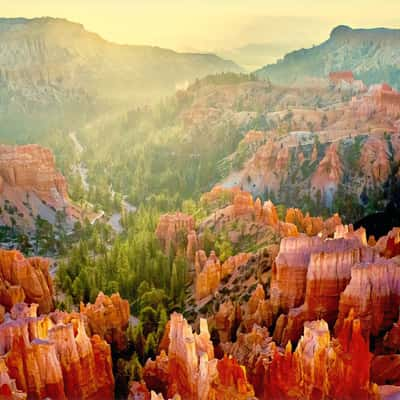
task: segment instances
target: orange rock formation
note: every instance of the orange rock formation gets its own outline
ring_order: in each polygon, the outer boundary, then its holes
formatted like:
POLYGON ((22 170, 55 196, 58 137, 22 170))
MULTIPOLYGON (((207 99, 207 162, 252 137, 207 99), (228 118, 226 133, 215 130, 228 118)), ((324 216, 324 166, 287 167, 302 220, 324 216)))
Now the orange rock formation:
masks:
POLYGON ((195 280, 195 296, 197 300, 200 300, 216 291, 222 279, 232 273, 238 267, 246 264, 251 256, 251 253, 240 253, 234 256, 229 257, 222 265, 213 251, 208 258, 203 250, 196 252, 195 261, 195 269, 196 273, 195 280))
POLYGON ((14 250, 10 251, 0 249, 0 305, 2 305, 9 311, 13 305, 24 301, 28 303, 38 303, 40 313, 47 313, 53 310, 53 290, 52 281, 48 271, 49 265, 49 261, 41 257, 26 258, 19 252, 14 250))
POLYGON ((258 363, 258 374, 263 376, 260 386, 255 389, 260 399, 281 398, 308 399, 322 399, 326 398, 345 399, 355 398, 360 399, 379 398, 377 386, 370 383, 370 365, 371 357, 367 343, 361 335, 360 321, 350 315, 346 321, 337 339, 331 339, 328 324, 322 320, 305 323, 304 334, 299 342, 295 352, 292 352, 290 343, 283 354, 276 350, 271 363, 258 363))
POLYGON ((335 192, 336 193, 338 186, 342 179, 343 173, 343 166, 338 154, 337 144, 333 143, 328 148, 323 159, 319 163, 317 169, 311 179, 311 189, 316 197, 319 191, 322 197, 321 199, 325 205, 330 206, 332 203, 335 192))
POLYGON ((80 304, 80 313, 87 316, 89 333, 98 335, 109 343, 115 345, 118 350, 123 350, 126 346, 126 330, 129 324, 130 310, 128 301, 121 298, 119 294, 113 294, 109 297, 100 292, 98 295, 94 304, 80 304))
MULTIPOLYGON (((45 215, 41 210, 43 203, 53 210, 65 210, 67 217, 71 219, 80 218, 79 211, 71 205, 67 192, 67 185, 65 179, 56 169, 53 155, 50 150, 37 145, 12 146, 0 145, 0 205, 4 208, 6 202, 17 210, 18 214, 27 225, 31 227, 34 225, 33 216, 40 215, 44 218, 53 221, 54 217, 53 212, 49 212, 45 215)), ((9 224, 11 218, 3 212, 3 222, 9 224)))
POLYGON ((164 250, 167 252, 172 248, 184 247, 185 241, 189 232, 194 231, 195 225, 193 217, 179 212, 173 214, 166 214, 161 216, 156 230, 156 234, 164 250))
POLYGON ((154 361, 149 360, 144 369, 144 374, 148 388, 152 390, 151 383, 146 377, 152 374, 147 370, 156 371, 160 370, 165 371, 165 367, 157 367, 157 363, 164 365, 168 364, 167 389, 169 399, 178 393, 182 399, 193 400, 205 400, 216 398, 238 400, 245 400, 255 395, 248 382, 245 371, 234 359, 226 358, 219 360, 215 359, 213 346, 211 342, 206 320, 200 320, 200 334, 194 334, 189 324, 183 319, 182 315, 174 313, 171 317, 170 332, 170 342, 168 352, 168 356, 164 353, 154 361))
POLYGON ((0 358, 6 365, 9 377, 15 381, 15 386, 27 395, 28 399, 42 399, 48 397, 54 399, 78 398, 83 399, 96 399, 113 398, 114 384, 110 346, 97 335, 89 338, 86 333, 82 316, 56 313, 39 317, 34 316, 37 307, 18 306, 18 310, 12 310, 11 316, 19 316, 16 320, 9 320, 0 325, 0 358))

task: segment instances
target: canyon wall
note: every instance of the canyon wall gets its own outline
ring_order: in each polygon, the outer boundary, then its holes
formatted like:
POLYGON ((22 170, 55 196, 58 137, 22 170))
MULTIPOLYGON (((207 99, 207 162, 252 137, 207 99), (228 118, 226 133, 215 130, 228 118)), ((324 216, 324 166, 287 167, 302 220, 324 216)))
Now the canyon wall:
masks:
POLYGON ((53 224, 56 220, 56 211, 65 213, 67 223, 71 223, 75 220, 80 218, 80 210, 71 203, 68 196, 66 180, 61 173, 56 170, 55 161, 52 153, 49 149, 36 145, 30 145, 16 146, 0 145, 0 205, 3 211, 0 218, 4 224, 11 225, 13 221, 19 225, 30 228, 34 228, 34 220, 37 215, 53 224))

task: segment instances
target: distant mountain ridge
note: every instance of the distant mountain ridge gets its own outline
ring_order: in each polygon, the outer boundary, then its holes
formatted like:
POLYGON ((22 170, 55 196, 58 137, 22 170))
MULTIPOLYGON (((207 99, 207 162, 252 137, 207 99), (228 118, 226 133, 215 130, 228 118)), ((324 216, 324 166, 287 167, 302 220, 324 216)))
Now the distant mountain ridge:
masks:
POLYGON ((156 47, 123 45, 115 44, 102 39, 99 35, 86 31, 83 25, 62 19, 44 17, 33 19, 18 18, 14 19, 4 18, 0 20, 0 126, 12 129, 19 124, 22 130, 35 126, 46 118, 50 124, 58 126, 60 117, 66 121, 75 120, 99 110, 108 110, 114 107, 123 109, 143 104, 148 104, 174 92, 176 88, 210 74, 225 72, 241 72, 241 68, 231 61, 224 60, 213 54, 199 54, 181 53, 156 47))
POLYGON ((317 46, 307 49, 302 49, 289 53, 275 64, 268 65, 255 72, 259 77, 267 78, 276 83, 288 85, 304 82, 308 78, 325 78, 331 71, 351 70, 355 73, 356 77, 368 84, 378 83, 385 81, 396 88, 400 88, 400 29, 375 28, 371 29, 353 29, 347 26, 342 25, 333 29, 328 40, 317 46))

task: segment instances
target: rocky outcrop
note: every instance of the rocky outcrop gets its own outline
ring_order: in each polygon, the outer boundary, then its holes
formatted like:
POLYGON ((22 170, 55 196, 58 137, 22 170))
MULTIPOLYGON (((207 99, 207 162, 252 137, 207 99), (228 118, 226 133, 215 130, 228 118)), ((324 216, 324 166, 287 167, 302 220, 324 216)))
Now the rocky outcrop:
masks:
POLYGON ((244 244, 251 238, 256 247, 268 244, 278 236, 296 236, 298 233, 296 226, 279 220, 277 209, 271 201, 262 202, 258 197, 255 201, 250 193, 232 188, 232 198, 225 207, 214 210, 214 212, 202 221, 199 226, 198 233, 200 248, 203 246, 203 237, 205 231, 210 231, 217 236, 220 233, 227 233, 227 239, 238 248, 244 250, 249 246, 244 244))
POLYGON ((265 292, 261 284, 258 284, 256 288, 252 294, 248 302, 243 306, 242 319, 242 325, 243 329, 247 332, 251 331, 254 325, 262 326, 269 326, 272 324, 274 317, 273 310, 270 302, 266 299, 265 292))
POLYGON ((377 386, 372 384, 370 378, 370 365, 371 357, 368 346, 361 333, 360 322, 351 315, 346 320, 337 339, 332 339, 326 322, 322 320, 305 323, 304 334, 293 353, 290 344, 286 345, 286 350, 282 353, 276 349, 271 361, 258 363, 258 374, 263 376, 260 386, 256 386, 256 393, 260 399, 281 398, 308 399, 341 398, 351 398, 364 399, 379 398, 377 386))
MULTIPOLYGON (((360 230, 346 234, 346 238, 338 238, 336 234, 336 239, 324 239, 319 236, 315 236, 311 237, 305 236, 283 238, 280 245, 280 250, 273 267, 273 274, 271 284, 271 302, 276 312, 282 311, 286 313, 289 309, 297 307, 303 304, 305 298, 307 283, 307 276, 312 255, 318 253, 338 253, 338 255, 333 257, 341 257, 340 253, 350 252, 354 249, 360 249, 360 255, 365 254, 361 249, 366 245, 366 237, 365 230, 361 229, 360 230)), ((365 250, 366 257, 372 256, 373 250, 365 250)), ((318 268, 311 268, 309 278, 312 279, 313 271, 318 270, 318 268)), ((326 262, 328 258, 324 256, 320 256, 319 260, 326 262)), ((318 256, 314 256, 313 261, 316 261, 318 256)))
POLYGON ((328 207, 332 206, 333 199, 343 175, 343 166, 338 153, 338 148, 336 144, 331 144, 327 150, 324 157, 319 163, 316 171, 311 178, 311 189, 317 201, 322 201, 328 207))
POLYGON ((340 331, 347 315, 352 308, 356 317, 360 319, 363 333, 367 339, 370 334, 377 336, 383 331, 390 329, 399 316, 400 296, 400 266, 392 260, 380 259, 373 262, 364 262, 356 264, 351 270, 351 280, 340 296, 338 317, 335 328, 336 331, 340 331))
MULTIPOLYGON (((339 298, 349 282, 351 277, 351 270, 360 260, 373 261, 378 254, 363 248, 351 248, 343 250, 338 246, 338 251, 322 252, 318 252, 311 254, 307 272, 305 299, 303 304, 299 307, 290 309, 285 327, 281 334, 280 343, 286 344, 288 341, 297 342, 301 334, 305 322, 323 318, 328 323, 330 327, 333 327, 338 316, 339 302, 339 298)), ((279 334, 274 332, 274 337, 277 338, 279 334)))
POLYGON ((40 257, 26 258, 19 252, 14 250, 9 251, 0 249, 0 305, 3 305, 8 311, 16 304, 22 302, 33 303, 37 303, 39 307, 38 309, 39 313, 47 313, 53 310, 54 306, 53 301, 53 290, 52 281, 49 272, 49 260, 40 257))
POLYGON ((8 368, 8 373, 11 379, 15 380, 16 387, 27 395, 28 399, 43 399, 47 397, 54 399, 78 398, 83 399, 94 399, 113 398, 113 391, 114 382, 110 346, 97 335, 88 337, 85 329, 84 316, 76 314, 55 313, 38 317, 34 315, 37 307, 19 306, 11 311, 11 316, 18 318, 9 320, 0 325, 0 358, 8 368))
POLYGON ((226 354, 220 361, 213 358, 213 351, 206 323, 203 319, 200 325, 200 334, 193 334, 192 329, 180 314, 172 314, 171 321, 170 342, 168 356, 163 352, 154 361, 150 360, 146 363, 143 373, 147 385, 136 383, 132 385, 135 395, 149 396, 150 390, 163 394, 163 398, 171 398, 177 394, 183 399, 248 399, 254 397, 261 400, 274 399, 317 399, 336 398, 379 399, 378 387, 371 381, 370 373, 371 359, 367 341, 362 337, 360 321, 354 318, 354 313, 349 313, 337 338, 332 338, 326 321, 321 320, 305 323, 304 333, 294 353, 289 343, 284 350, 276 346, 269 334, 267 329, 254 325, 250 333, 239 333, 235 342, 221 344, 226 354))
POLYGON ((143 383, 137 382, 135 381, 130 384, 128 399, 129 400, 151 400, 151 395, 145 384, 143 383))
POLYGON ((201 250, 195 253, 195 270, 196 274, 195 279, 195 298, 199 301, 216 291, 219 286, 222 279, 231 274, 240 266, 246 264, 251 257, 251 253, 240 253, 234 256, 229 257, 221 266, 221 263, 213 250, 208 258, 203 250, 201 250))
POLYGON ((279 190, 281 182, 287 177, 289 162, 289 148, 278 143, 271 138, 270 138, 265 145, 261 146, 250 160, 246 164, 242 172, 242 176, 241 180, 238 184, 239 186, 251 191, 252 185, 265 188, 271 192, 276 192, 279 190))
POLYGON ((230 300, 221 304, 214 318, 215 322, 215 327, 218 333, 219 340, 223 343, 230 341, 236 330, 241 320, 241 310, 237 304, 233 304, 230 300))
POLYGON ((262 391, 261 387, 263 386, 263 374, 259 374, 260 370, 259 365, 263 363, 263 360, 270 362, 276 349, 276 346, 269 334, 268 329, 259 327, 258 325, 254 325, 251 331, 247 333, 239 333, 235 342, 224 343, 222 347, 225 353, 230 355, 236 359, 241 364, 245 366, 248 376, 249 382, 254 386, 256 393, 262 391))
POLYGON ((161 245, 165 252, 169 252, 171 248, 176 249, 184 249, 186 245, 187 234, 195 229, 195 223, 193 217, 179 212, 173 214, 166 214, 161 216, 156 231, 156 235, 159 240, 161 245))
POLYGON ((193 230, 189 232, 187 236, 187 240, 186 257, 189 262, 194 263, 195 259, 195 255, 199 248, 200 247, 199 242, 196 231, 194 230, 193 230))
POLYGON ((38 145, 10 146, 0 145, 0 205, 3 210, 1 217, 3 223, 11 225, 12 221, 29 228, 34 228, 34 219, 37 215, 51 223, 55 223, 57 211, 65 213, 66 223, 71 223, 80 217, 80 210, 72 206, 68 197, 66 179, 56 170, 54 156, 50 150, 38 145))
POLYGON ((146 378, 161 370, 165 372, 165 365, 168 364, 168 373, 166 386, 169 399, 178 394, 184 399, 191 400, 206 400, 212 398, 228 398, 234 400, 244 400, 255 395, 247 380, 246 373, 234 359, 226 357, 221 360, 214 359, 214 350, 211 342, 206 320, 202 319, 200 323, 200 334, 195 334, 182 315, 174 313, 171 317, 170 332, 170 342, 168 352, 168 356, 164 353, 154 361, 149 360, 145 365, 143 374, 148 388, 153 391, 151 384, 154 380, 146 378), (157 367, 157 363, 162 364, 157 367))
POLYGON ((305 233, 309 236, 314 236, 320 233, 325 236, 331 236, 335 231, 336 227, 341 225, 342 223, 340 216, 336 214, 329 218, 324 221, 322 217, 311 217, 309 213, 304 214, 300 209, 296 208, 289 208, 286 213, 285 222, 288 223, 294 224, 297 228, 299 232, 305 233))
POLYGON ((400 354, 391 354, 389 355, 380 355, 373 357, 371 364, 371 377, 374 382, 379 385, 396 385, 399 392, 400 380, 400 354))
POLYGON ((130 310, 128 301, 121 298, 119 294, 113 294, 109 297, 100 292, 94 304, 80 304, 80 313, 86 316, 88 321, 88 326, 90 334, 95 334, 106 340, 108 344, 112 344, 119 350, 123 350, 126 346, 126 330, 129 324, 130 310))
POLYGON ((366 186, 370 188, 381 187, 388 179, 391 172, 390 155, 387 140, 370 137, 362 146, 359 162, 359 167, 366 179, 366 186))
POLYGON ((11 379, 8 373, 8 369, 4 360, 4 359, 0 358, 0 399, 5 400, 27 400, 27 394, 17 389, 14 379, 11 379))

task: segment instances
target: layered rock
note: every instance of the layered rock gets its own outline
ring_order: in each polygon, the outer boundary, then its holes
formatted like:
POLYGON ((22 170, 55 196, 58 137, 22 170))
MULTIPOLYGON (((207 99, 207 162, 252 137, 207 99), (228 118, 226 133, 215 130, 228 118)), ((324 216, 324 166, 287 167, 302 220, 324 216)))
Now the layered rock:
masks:
POLYGON ((206 320, 200 320, 200 334, 194 334, 189 324, 183 319, 182 315, 174 313, 171 317, 170 334, 170 342, 167 356, 163 354, 157 358, 156 362, 148 361, 144 369, 144 373, 147 385, 151 390, 151 380, 146 378, 152 374, 147 371, 154 371, 165 370, 165 367, 160 367, 156 365, 159 361, 164 365, 168 364, 167 390, 168 398, 179 394, 182 399, 193 400, 206 400, 212 398, 224 398, 245 400, 255 395, 247 381, 246 373, 234 359, 226 358, 219 360, 215 359, 213 346, 211 342, 206 320))
POLYGON ((251 191, 253 185, 256 187, 262 187, 270 191, 275 193, 279 190, 282 179, 283 181, 287 177, 289 162, 289 148, 278 143, 274 139, 270 138, 265 145, 261 146, 250 160, 246 164, 242 172, 239 186, 251 191))
POLYGON ((83 321, 79 315, 57 313, 35 317, 35 307, 17 306, 17 310, 12 310, 11 315, 19 319, 4 322, 0 327, 0 356, 4 361, 8 369, 9 376, 14 379, 17 388, 27 394, 28 399, 43 399, 47 397, 54 399, 76 398, 85 399, 94 399, 113 398, 113 390, 114 382, 110 346, 97 335, 91 337, 87 336, 83 321))
POLYGON ((67 186, 65 178, 56 170, 54 158, 50 150, 37 145, 12 146, 0 145, 0 205, 4 211, 1 218, 3 223, 11 225, 12 218, 23 225, 31 228, 34 227, 34 218, 39 215, 51 223, 55 223, 56 211, 65 212, 67 220, 72 223, 75 219, 80 218, 80 211, 72 206, 67 193, 67 186))
POLYGON ((343 173, 343 165, 340 159, 337 145, 334 143, 329 146, 323 158, 319 163, 317 169, 311 179, 311 189, 317 199, 318 193, 322 194, 320 200, 322 200, 326 206, 330 207, 332 204, 334 196, 342 179, 343 173))
POLYGON ((119 350, 126 348, 126 330, 129 323, 130 311, 129 302, 121 298, 119 294, 113 294, 109 297, 100 292, 94 304, 80 304, 80 313, 86 316, 88 321, 89 333, 98 335, 109 343, 114 345, 119 350))
POLYGON ((0 249, 0 305, 2 305, 9 311, 13 305, 24 301, 28 303, 37 303, 39 307, 38 311, 41 313, 47 313, 53 310, 53 290, 52 281, 49 272, 49 260, 40 257, 26 258, 19 252, 14 250, 10 251, 0 249))
POLYGON ((229 257, 221 266, 221 263, 213 250, 208 258, 203 250, 199 250, 195 256, 195 269, 196 273, 195 280, 195 296, 198 301, 215 292, 218 288, 222 279, 233 273, 236 268, 247 263, 252 254, 248 253, 240 253, 234 256, 229 257))
POLYGON ((338 339, 331 339, 328 324, 322 320, 305 323, 304 333, 294 353, 288 343, 284 354, 276 350, 271 362, 259 362, 257 374, 263 377, 261 386, 256 386, 256 393, 260 399, 281 398, 308 399, 341 398, 353 398, 362 399, 379 398, 377 386, 370 383, 370 365, 371 357, 367 343, 361 335, 360 320, 354 320, 354 315, 351 316, 346 320, 338 339))
POLYGON ((299 232, 305 233, 309 236, 314 236, 320 233, 326 236, 330 236, 334 233, 336 228, 342 224, 340 216, 336 214, 324 221, 322 217, 311 217, 308 212, 305 216, 300 209, 294 208, 289 208, 286 213, 285 221, 288 223, 294 224, 297 228, 299 232))
MULTIPOLYGON (((298 307, 304 302, 307 284, 307 276, 312 255, 316 253, 338 253, 337 257, 341 257, 339 253, 350 252, 348 256, 352 259, 351 250, 356 249, 360 249, 360 254, 365 254, 366 257, 372 257, 371 251, 367 250, 363 251, 361 250, 366 244, 365 230, 361 229, 359 231, 351 232, 344 237, 326 240, 319 236, 308 237, 304 236, 283 238, 280 245, 280 250, 274 264, 273 273, 271 284, 271 301, 276 313, 282 311, 286 313, 292 308, 298 307)), ((310 280, 314 271, 318 270, 317 266, 310 271, 310 280)), ((337 268, 336 261, 333 259, 334 268, 337 268)), ((322 258, 318 258, 325 261, 326 257, 322 258)), ((327 271, 330 267, 325 267, 327 271)))
POLYGON ((193 231, 195 227, 194 217, 178 212, 174 214, 166 214, 161 216, 156 230, 156 234, 164 251, 168 252, 172 248, 176 249, 181 248, 185 248, 187 236, 189 232, 193 231))
POLYGON ((225 207, 217 209, 208 217, 202 221, 199 227, 199 237, 200 249, 203 244, 202 241, 204 231, 209 230, 216 234, 226 232, 229 240, 240 248, 241 242, 247 240, 250 236, 254 241, 254 245, 258 246, 264 244, 270 240, 277 236, 296 236, 298 232, 295 225, 279 220, 277 210, 271 201, 262 202, 258 197, 254 202, 251 193, 237 189, 230 191, 227 189, 229 193, 232 193, 232 197, 225 207))
MULTIPOLYGON (((379 253, 376 249, 369 247, 366 242, 366 233, 364 229, 353 231, 352 227, 338 226, 334 234, 335 239, 323 239, 318 236, 313 237, 283 238, 280 250, 275 262, 271 284, 271 306, 275 317, 282 313, 276 321, 274 333, 274 340, 285 345, 290 341, 295 342, 299 339, 305 322, 318 319, 325 319, 331 327, 335 326, 339 313, 339 301, 351 279, 353 269, 360 263, 371 263, 379 260, 379 253)), ((342 320, 346 317, 352 305, 350 303, 347 308, 343 309, 342 320)))
POLYGON ((367 187, 381 187, 388 179, 391 172, 390 155, 387 141, 383 138, 379 139, 373 137, 369 137, 362 146, 359 164, 360 169, 365 177, 367 187))
POLYGON ((17 389, 14 379, 11 379, 8 373, 8 369, 4 360, 4 359, 0 358, 0 399, 5 400, 27 400, 27 394, 17 389))
POLYGON ((261 284, 258 284, 256 288, 252 294, 248 302, 244 305, 242 315, 242 326, 246 332, 251 331, 254 325, 263 326, 269 326, 272 324, 274 315, 271 304, 266 298, 264 290, 261 284))
POLYGON ((218 333, 219 339, 222 343, 230 341, 236 330, 241 320, 241 310, 237 304, 233 304, 230 300, 221 304, 214 318, 215 322, 215 327, 218 333))
MULTIPOLYGON (((361 260, 373 261, 377 254, 367 249, 359 248, 353 248, 341 250, 339 245, 338 250, 329 252, 318 252, 311 254, 307 272, 306 283, 306 290, 304 303, 299 307, 290 309, 285 327, 281 326, 278 328, 283 330, 280 334, 279 342, 285 344, 289 341, 296 342, 299 338, 303 329, 303 325, 306 321, 310 321, 318 319, 324 319, 333 328, 338 315, 339 301, 341 294, 345 289, 351 278, 351 269, 361 260)), ((278 332, 274 332, 275 339, 278 339, 278 332)))
POLYGON ((322 247, 323 239, 319 237, 313 237, 301 236, 297 238, 283 238, 280 245, 280 250, 273 266, 273 274, 271 284, 271 302, 277 314, 279 310, 284 312, 288 312, 290 308, 297 307, 303 303, 306 285, 306 277, 309 260, 312 252, 316 249, 322 247))
POLYGON ((375 247, 380 253, 383 257, 387 258, 391 258, 400 255, 400 228, 393 228, 388 234, 380 238, 376 244, 375 247))
POLYGON ((270 336, 267 328, 262 328, 255 324, 249 333, 239 333, 235 342, 228 342, 223 344, 222 347, 225 353, 234 357, 238 362, 246 367, 249 381, 255 388, 256 392, 260 391, 263 384, 263 375, 257 375, 259 368, 257 366, 265 360, 271 360, 277 347, 270 336))
POLYGON ((373 357, 371 364, 371 377, 376 384, 381 385, 396 385, 398 390, 400 391, 400 354, 391 354, 389 355, 380 355, 373 357))
POLYGON ((377 336, 383 331, 390 329, 399 316, 400 296, 400 266, 392 260, 380 259, 373 262, 364 262, 356 264, 351 271, 351 280, 340 296, 338 317, 335 328, 336 332, 340 330, 349 311, 353 309, 356 316, 360 319, 363 333, 367 338, 370 334, 377 336))

